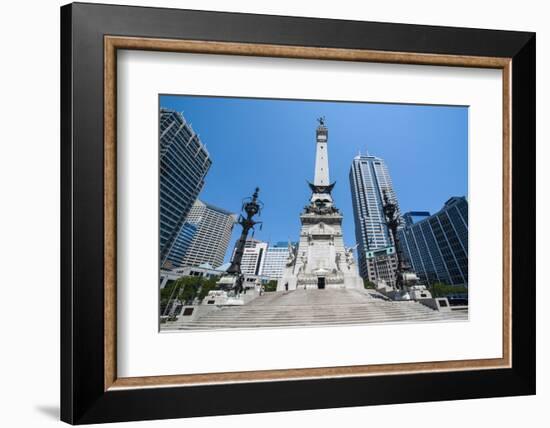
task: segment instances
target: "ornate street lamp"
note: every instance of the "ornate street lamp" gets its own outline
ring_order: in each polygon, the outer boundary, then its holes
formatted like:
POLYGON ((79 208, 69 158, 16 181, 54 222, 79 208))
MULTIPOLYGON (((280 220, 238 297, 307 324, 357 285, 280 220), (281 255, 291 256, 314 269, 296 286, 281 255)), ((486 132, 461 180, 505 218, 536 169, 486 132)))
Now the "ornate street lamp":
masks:
POLYGON ((260 215, 264 204, 258 199, 259 189, 257 186, 252 197, 247 198, 243 201, 242 210, 246 215, 241 214, 237 222, 242 228, 242 232, 236 246, 235 253, 230 266, 227 270, 227 274, 236 276, 233 288, 236 294, 239 294, 243 289, 243 277, 241 269, 241 263, 248 234, 250 230, 254 228, 256 224, 262 224, 252 219, 256 215, 260 215))
POLYGON ((397 204, 390 200, 385 189, 383 193, 384 202, 383 207, 383 211, 385 216, 386 224, 391 233, 393 240, 397 258, 396 281, 396 285, 398 289, 402 289, 403 283, 403 277, 402 275, 406 268, 403 261, 403 257, 399 240, 397 230, 401 223, 401 219, 398 212, 397 204))

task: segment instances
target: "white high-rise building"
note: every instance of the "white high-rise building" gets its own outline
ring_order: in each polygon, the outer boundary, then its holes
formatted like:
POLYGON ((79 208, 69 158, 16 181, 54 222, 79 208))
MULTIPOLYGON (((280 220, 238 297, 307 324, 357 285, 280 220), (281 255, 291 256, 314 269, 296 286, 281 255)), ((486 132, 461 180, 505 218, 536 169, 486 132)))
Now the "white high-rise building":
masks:
POLYGON ((207 263, 214 267, 222 265, 230 241, 232 230, 237 219, 236 214, 204 202, 198 199, 193 205, 185 221, 196 226, 196 231, 191 242, 182 259, 181 266, 198 266, 207 263))
MULTIPOLYGON (((241 262, 241 273, 251 275, 261 275, 262 268, 268 247, 268 243, 248 237, 245 243, 243 256, 241 262)), ((235 248, 232 255, 235 256, 235 248)))
POLYGON ((355 224, 356 241, 358 245, 359 268, 362 277, 372 281, 383 279, 388 283, 393 283, 393 277, 396 266, 396 260, 394 243, 390 233, 385 223, 385 218, 383 210, 385 193, 389 201, 398 205, 388 169, 383 159, 369 155, 358 155, 353 160, 349 175, 355 224), (381 261, 389 268, 380 269, 381 261))

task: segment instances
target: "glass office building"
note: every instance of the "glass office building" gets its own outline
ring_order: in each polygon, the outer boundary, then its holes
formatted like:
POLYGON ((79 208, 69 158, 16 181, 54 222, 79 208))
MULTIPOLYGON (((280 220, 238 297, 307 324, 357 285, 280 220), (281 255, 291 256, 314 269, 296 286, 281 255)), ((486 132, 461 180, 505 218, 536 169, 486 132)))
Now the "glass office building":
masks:
POLYGON ((359 270, 362 277, 371 281, 384 280, 391 283, 393 279, 393 272, 388 276, 381 277, 375 258, 377 254, 382 254, 391 266, 395 265, 394 243, 390 233, 385 224, 383 209, 385 192, 390 201, 397 205, 397 201, 389 171, 383 159, 366 154, 357 156, 353 159, 349 175, 354 216, 356 240, 358 247, 358 254, 359 270))
POLYGON ((198 136, 186 121, 182 114, 172 110, 161 108, 160 112, 159 141, 159 170, 159 196, 160 200, 159 215, 159 246, 161 267, 164 265, 177 239, 185 219, 203 187, 205 177, 212 163, 210 156, 208 152, 198 136))
MULTIPOLYGON (((424 216, 417 221, 407 222, 407 226, 398 232, 404 257, 410 262, 411 266, 420 278, 428 283, 441 282, 453 285, 462 284, 467 285, 468 281, 468 204, 465 197, 452 197, 445 203, 443 208, 437 213, 428 217, 424 216)), ((404 218, 411 218, 405 214, 404 218)))

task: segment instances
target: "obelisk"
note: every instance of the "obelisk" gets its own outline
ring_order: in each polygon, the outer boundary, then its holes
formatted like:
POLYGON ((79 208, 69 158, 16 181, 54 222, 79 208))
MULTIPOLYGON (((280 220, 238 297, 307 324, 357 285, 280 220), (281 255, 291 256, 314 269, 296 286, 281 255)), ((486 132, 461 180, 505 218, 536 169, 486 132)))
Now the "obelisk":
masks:
POLYGON ((308 183, 312 193, 309 205, 305 207, 300 216, 301 225, 300 238, 297 248, 291 249, 283 276, 278 282, 277 291, 313 288, 317 289, 336 288, 362 288, 362 280, 359 276, 353 255, 353 248, 345 248, 342 233, 342 223, 343 217, 339 210, 334 206, 331 193, 335 183, 330 182, 328 150, 328 129, 325 123, 325 119, 321 116, 316 132, 316 149, 315 166, 313 183, 308 183))

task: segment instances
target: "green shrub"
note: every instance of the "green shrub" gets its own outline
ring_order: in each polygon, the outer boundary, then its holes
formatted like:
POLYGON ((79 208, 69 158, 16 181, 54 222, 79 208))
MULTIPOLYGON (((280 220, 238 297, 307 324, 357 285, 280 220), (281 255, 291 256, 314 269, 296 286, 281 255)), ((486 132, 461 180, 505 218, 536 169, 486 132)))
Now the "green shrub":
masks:
POLYGON ((266 284, 264 286, 264 290, 267 292, 271 292, 276 291, 277 287, 277 281, 275 280, 271 280, 266 284))
POLYGON ((364 288, 367 289, 376 289, 376 285, 371 281, 365 279, 364 282, 364 288))

